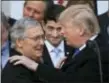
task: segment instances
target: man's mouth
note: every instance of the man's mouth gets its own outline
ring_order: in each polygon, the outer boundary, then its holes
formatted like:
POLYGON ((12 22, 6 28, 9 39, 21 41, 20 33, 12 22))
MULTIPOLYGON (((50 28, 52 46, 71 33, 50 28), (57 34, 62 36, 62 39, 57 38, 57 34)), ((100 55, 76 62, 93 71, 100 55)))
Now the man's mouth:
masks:
POLYGON ((35 46, 35 50, 40 51, 44 50, 43 49, 43 47, 38 47, 40 48, 36 47, 35 46))

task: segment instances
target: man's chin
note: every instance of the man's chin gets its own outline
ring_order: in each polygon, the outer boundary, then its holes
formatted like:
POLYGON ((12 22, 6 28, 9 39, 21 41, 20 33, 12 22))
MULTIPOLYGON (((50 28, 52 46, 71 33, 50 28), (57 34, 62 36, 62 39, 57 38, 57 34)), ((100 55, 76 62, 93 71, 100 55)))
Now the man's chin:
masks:
POLYGON ((53 46, 58 46, 60 44, 56 42, 57 43, 52 43, 53 46))
POLYGON ((58 46, 59 45, 61 41, 54 41, 56 42, 52 41, 51 44, 55 46, 58 46))
POLYGON ((37 53, 36 57, 42 57, 42 51, 41 53, 37 53))
POLYGON ((42 53, 40 54, 38 54, 33 57, 31 58, 36 61, 40 59, 42 57, 42 53))

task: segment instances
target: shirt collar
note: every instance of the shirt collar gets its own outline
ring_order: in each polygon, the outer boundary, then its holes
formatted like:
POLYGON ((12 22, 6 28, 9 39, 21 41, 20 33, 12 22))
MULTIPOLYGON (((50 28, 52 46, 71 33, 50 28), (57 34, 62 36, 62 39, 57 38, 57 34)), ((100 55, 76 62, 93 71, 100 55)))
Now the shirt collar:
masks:
POLYGON ((83 50, 86 46, 86 44, 83 44, 79 49, 79 51, 83 50))
POLYGON ((51 52, 56 48, 61 50, 62 53, 64 50, 64 41, 60 41, 62 42, 56 47, 55 47, 47 40, 45 40, 45 45, 46 45, 49 52, 51 52))
POLYGON ((88 40, 92 40, 97 39, 95 38, 99 35, 97 34, 93 36, 88 40))
POLYGON ((61 52, 64 52, 64 41, 61 41, 61 42, 58 46, 57 48, 61 50, 61 52))
MULTIPOLYGON (((86 44, 83 44, 79 49, 79 51, 83 50, 86 46, 86 44)), ((93 36, 88 40, 92 40, 97 39, 95 38, 99 35, 97 34, 93 36)))

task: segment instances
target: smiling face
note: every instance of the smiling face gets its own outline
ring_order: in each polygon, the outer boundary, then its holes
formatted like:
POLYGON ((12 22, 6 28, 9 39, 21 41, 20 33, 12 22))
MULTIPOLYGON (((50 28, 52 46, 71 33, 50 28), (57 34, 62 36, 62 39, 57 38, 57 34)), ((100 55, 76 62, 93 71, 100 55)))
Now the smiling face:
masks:
POLYGON ((30 17, 36 19, 38 21, 42 21, 44 17, 44 13, 46 9, 46 3, 43 1, 27 1, 25 5, 24 4, 23 12, 23 16, 26 17, 30 17))
POLYGON ((62 35, 61 32, 62 28, 60 24, 54 21, 50 20, 51 21, 47 21, 47 23, 44 29, 45 30, 45 34, 46 38, 52 45, 57 46, 59 45, 62 39, 62 35))
POLYGON ((44 34, 42 28, 39 26, 35 26, 37 27, 31 27, 26 30, 25 34, 26 36, 25 35, 24 39, 18 41, 17 43, 21 49, 23 54, 24 55, 34 60, 36 60, 42 56, 43 47, 44 41, 44 34))

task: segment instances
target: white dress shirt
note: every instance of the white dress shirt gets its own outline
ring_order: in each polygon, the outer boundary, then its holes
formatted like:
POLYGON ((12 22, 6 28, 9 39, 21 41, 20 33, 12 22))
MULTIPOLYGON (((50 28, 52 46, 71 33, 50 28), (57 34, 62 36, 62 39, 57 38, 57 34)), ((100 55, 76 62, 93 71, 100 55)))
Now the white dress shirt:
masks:
POLYGON ((64 41, 60 41, 62 42, 56 47, 53 46, 49 41, 45 40, 45 44, 49 53, 50 57, 55 68, 57 68, 57 66, 62 58, 65 58, 65 52, 64 45, 64 41), (53 51, 55 49, 59 49, 60 51, 59 50, 59 55, 55 55, 57 54, 53 51))

